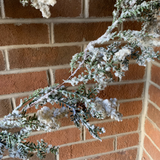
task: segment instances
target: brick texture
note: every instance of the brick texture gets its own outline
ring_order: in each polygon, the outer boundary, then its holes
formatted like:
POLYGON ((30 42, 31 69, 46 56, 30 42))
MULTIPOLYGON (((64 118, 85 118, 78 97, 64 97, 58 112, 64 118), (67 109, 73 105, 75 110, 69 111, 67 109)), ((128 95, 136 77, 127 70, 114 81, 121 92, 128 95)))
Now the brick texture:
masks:
POLYGON ((8 114, 11 113, 12 109, 11 103, 10 99, 3 99, 5 100, 0 100, 0 118, 3 117, 8 114))
POLYGON ((142 160, 150 160, 150 159, 145 151, 143 151, 142 160))
POLYGON ((145 137, 144 142, 144 147, 149 154, 152 158, 154 160, 158 160, 160 156, 160 152, 158 150, 147 137, 145 137))
POLYGON ((98 156, 94 158, 86 159, 89 160, 136 160, 137 154, 137 150, 135 149, 131 150, 129 150, 118 152, 105 155, 101 156, 98 156))
MULTIPOLYGON (((9 1, 11 0, 4 0, 5 10, 6 17, 13 18, 43 18, 41 13, 40 11, 35 9, 35 8, 30 6, 30 5, 23 7, 19 0, 9 1)), ((51 17, 80 17, 82 15, 81 12, 81 0, 57 0, 57 4, 53 7, 50 8, 51 13, 51 17)))
POLYGON ((108 27, 109 26, 111 25, 111 22, 102 22, 98 23, 75 23, 55 24, 54 29, 55 35, 54 33, 55 41, 60 43, 65 42, 79 42, 84 41, 82 40, 89 41, 94 40, 98 38, 103 34, 104 34, 108 27))
POLYGON ((1 90, 0 91, 0 95, 5 94, 16 93, 20 92, 31 91, 48 86, 47 77, 47 75, 45 71, 41 71, 43 72, 34 72, 28 73, 14 74, 4 75, 0 75, 0 86, 1 90))
POLYGON ((115 97, 120 100, 120 99, 124 99, 139 98, 141 97, 143 92, 143 88, 144 84, 142 83, 137 83, 133 84, 129 84, 115 85, 107 86, 107 88, 99 93, 98 96, 99 97, 104 99, 113 98, 115 97))
POLYGON ((126 136, 121 136, 117 138, 117 149, 120 149, 129 147, 134 146, 139 144, 139 134, 137 133, 133 133, 135 134, 124 135, 126 136))
POLYGON ((52 6, 50 10, 51 12, 51 17, 82 17, 81 9, 82 7, 81 0, 57 0, 57 2, 53 8, 52 6))
POLYGON ((160 115, 160 111, 153 106, 153 105, 149 103, 148 108, 147 114, 150 119, 160 128, 160 123, 159 119, 160 115))
POLYGON ((150 85, 149 90, 149 97, 151 101, 152 101, 160 107, 160 98, 159 100, 160 94, 160 90, 154 86, 152 85, 150 85))
POLYGON ((36 67, 51 66, 58 65, 69 64, 72 57, 75 53, 79 53, 81 50, 82 49, 78 46, 74 46, 70 47, 59 47, 47 48, 49 47, 43 48, 30 48, 20 49, 10 50, 9 53, 9 57, 10 67, 11 69, 18 68, 27 68, 36 67))
POLYGON ((121 78, 123 79, 121 80, 134 80, 143 79, 145 75, 145 67, 141 66, 140 66, 137 64, 130 64, 129 66, 129 70, 125 72, 125 76, 121 78))
POLYGON ((160 70, 159 72, 160 68, 160 67, 158 67, 154 65, 152 65, 151 72, 151 80, 157 84, 160 85, 160 70))
POLYGON ((160 135, 160 131, 154 126, 153 125, 150 121, 146 119, 145 124, 145 131, 147 135, 151 138, 156 145, 160 148, 160 137, 159 139, 160 135))
POLYGON ((35 9, 35 8, 30 6, 30 5, 23 7, 19 0, 9 1, 11 0, 4 0, 5 14, 7 18, 41 18, 42 16, 40 11, 35 9))
POLYGON ((0 71, 3 70, 5 70, 5 63, 4 56, 1 50, 0 52, 0 71))
MULTIPOLYGON (((107 131, 106 132, 99 136, 102 137, 112 135, 121 134, 119 133, 124 133, 128 132, 137 131, 138 127, 139 120, 137 119, 139 118, 134 118, 132 119, 125 119, 121 122, 114 121, 112 122, 108 122, 97 124, 96 125, 96 126, 103 127, 105 127, 103 128, 107 131)), ((86 138, 89 139, 93 138, 90 134, 88 130, 87 129, 86 138)))
POLYGON ((80 141, 80 130, 77 128, 69 128, 71 129, 59 130, 54 132, 50 132, 46 133, 33 136, 31 136, 26 140, 31 141, 35 143, 38 141, 36 140, 40 140, 42 139, 49 144, 55 145, 55 146, 69 143, 74 142, 80 141))
MULTIPOLYGON (((56 160, 56 158, 54 154, 50 153, 48 154, 46 154, 46 157, 42 160, 56 160)), ((29 159, 30 160, 39 160, 39 159, 36 155, 35 153, 34 156, 29 159)))
POLYGON ((141 22, 133 21, 126 21, 128 22, 124 22, 123 25, 123 30, 129 30, 127 29, 134 30, 141 30, 141 27, 142 23, 141 22))
POLYGON ((129 102, 121 103, 119 108, 119 112, 123 114, 123 116, 140 115, 139 114, 141 113, 142 109, 142 101, 132 101, 134 102, 129 102))
POLYGON ((48 43, 49 43, 48 29, 48 25, 44 24, 24 24, 20 25, 8 24, 0 24, 0 46, 10 45, 27 44, 48 43))
POLYGON ((89 16, 92 17, 101 17, 112 16, 112 13, 114 9, 114 5, 116 1, 117 0, 107 0, 107 3, 106 0, 97 0, 99 1, 95 0, 90 0, 89 3, 89 16))
POLYGON ((89 142, 78 144, 73 145, 69 146, 63 147, 60 148, 60 160, 64 160, 73 158, 82 157, 84 156, 91 155, 99 153, 104 153, 109 151, 113 151, 114 149, 114 139, 112 138, 110 139, 103 139, 103 141, 101 142, 97 140, 98 141, 89 142))

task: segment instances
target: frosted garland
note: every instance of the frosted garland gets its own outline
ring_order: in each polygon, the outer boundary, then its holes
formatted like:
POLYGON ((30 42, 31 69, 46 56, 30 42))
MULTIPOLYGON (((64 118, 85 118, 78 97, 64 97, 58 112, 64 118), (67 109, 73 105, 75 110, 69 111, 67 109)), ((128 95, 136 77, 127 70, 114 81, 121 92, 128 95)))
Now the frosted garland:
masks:
MULTIPOLYGON (((9 156, 15 158, 26 159, 31 158, 36 151, 38 157, 42 159, 49 152, 57 154, 58 147, 49 145, 42 140, 36 144, 24 141, 33 131, 40 131, 40 130, 49 132, 59 128, 60 124, 59 119, 70 115, 71 120, 80 129, 82 125, 87 128, 92 136, 97 139, 101 140, 99 134, 105 133, 105 129, 89 123, 88 120, 91 117, 99 119, 104 119, 108 117, 117 121, 122 121, 122 114, 117 111, 119 105, 116 98, 106 99, 101 99, 96 95, 107 86, 107 84, 114 81, 114 76, 121 78, 125 75, 124 71, 128 71, 129 59, 135 59, 139 65, 145 66, 146 62, 160 57, 159 53, 154 51, 154 46, 160 46, 159 37, 158 25, 155 14, 159 15, 160 1, 151 1, 147 2, 143 0, 117 0, 116 5, 115 3, 116 10, 113 11, 113 20, 112 24, 103 35, 96 40, 89 43, 84 51, 85 52, 78 53, 73 56, 70 64, 71 66, 71 76, 61 84, 56 84, 52 86, 37 90, 27 98, 21 100, 19 106, 15 109, 10 114, 5 116, 3 120, 0 121, 0 126, 3 130, 0 134, 0 159, 2 159, 5 149, 9 150, 9 156), (119 25, 129 19, 135 20, 143 22, 142 30, 138 31, 134 30, 130 30, 117 32, 113 32, 119 25), (30 116, 25 112, 32 107, 37 109, 36 115, 30 116), (94 47, 97 45, 101 45, 114 39, 119 39, 106 47, 94 47), (77 89, 70 91, 64 85, 69 82, 73 86, 77 86, 77 89), (94 81, 94 85, 87 90, 86 85, 90 80, 94 81), (18 127, 19 131, 15 133, 11 133, 7 130, 18 127), (47 107, 47 103, 50 103, 51 105, 58 104, 61 108, 47 107), (85 68, 83 72, 77 76, 75 76, 77 72, 81 67, 85 68), (121 39, 127 42, 126 44, 122 44, 121 39), (139 48, 142 52, 140 55, 138 51, 139 48), (39 107, 43 107, 40 110, 39 107)), ((50 17, 49 7, 56 5, 56 0, 21 0, 22 5, 30 4, 34 7, 42 12, 42 16, 48 18, 50 17)))

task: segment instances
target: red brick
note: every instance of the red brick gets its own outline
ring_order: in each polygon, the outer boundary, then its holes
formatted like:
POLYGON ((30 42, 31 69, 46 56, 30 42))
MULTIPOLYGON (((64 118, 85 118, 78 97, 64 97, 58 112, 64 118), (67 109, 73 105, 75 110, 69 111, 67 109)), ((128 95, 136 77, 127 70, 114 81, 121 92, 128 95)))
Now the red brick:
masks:
POLYGON ((59 130, 54 132, 50 132, 42 134, 31 136, 26 140, 36 143, 38 139, 40 141, 42 139, 49 144, 55 145, 55 146, 69 143, 74 142, 80 141, 80 130, 77 128, 69 128, 71 129, 59 130))
POLYGON ((160 152, 158 150, 147 137, 145 137, 144 142, 144 147, 149 154, 152 158, 152 159, 157 160, 159 160, 160 154, 160 152))
MULTIPOLYGON (((56 160, 56 157, 54 153, 50 153, 48 154, 47 152, 46 156, 47 157, 42 160, 56 160)), ((39 159, 36 155, 36 154, 35 152, 34 156, 29 159, 30 160, 39 160, 39 159)), ((13 159, 12 158, 12 160, 13 160, 13 159)))
POLYGON ((143 79, 145 75, 145 67, 141 66, 140 66, 137 64, 130 64, 129 66, 129 70, 125 72, 125 76, 121 78, 123 79, 121 80, 134 80, 143 79))
POLYGON ((129 147, 134 146, 139 144, 139 134, 137 133, 133 133, 135 134, 124 135, 126 136, 121 136, 117 138, 117 149, 120 149, 129 147))
POLYGON ((151 72, 151 80, 159 85, 160 85, 160 67, 158 67, 154 65, 152 65, 151 72))
MULTIPOLYGON (((121 122, 119 122, 115 121, 102 123, 96 124, 94 125, 101 127, 105 127, 103 128, 107 131, 106 132, 99 136, 102 137, 112 135, 123 133, 134 131, 136 131, 138 128, 139 119, 137 118, 133 118, 131 119, 125 119, 121 122)), ((88 130, 87 129, 86 138, 89 139, 93 138, 90 134, 88 130)))
POLYGON ((119 152, 113 153, 101 156, 98 156, 94 158, 86 159, 89 160, 136 160, 137 154, 137 150, 135 149, 131 150, 128 150, 124 151, 126 150, 119 152))
POLYGON ((141 113, 142 109, 142 101, 131 101, 133 102, 129 102, 121 103, 120 105, 119 112, 123 114, 123 116, 140 115, 139 114, 141 113))
POLYGON ((109 26, 111 25, 111 22, 101 22, 97 23, 74 23, 66 24, 68 23, 62 24, 55 24, 54 29, 54 34, 55 32, 54 38, 55 36, 55 42, 79 42, 84 41, 82 40, 89 41, 94 40, 98 38, 103 34, 104 34, 108 27, 109 26))
POLYGON ((51 13, 51 17, 82 17, 81 9, 82 7, 81 0, 57 0, 57 2, 54 7, 51 7, 50 9, 51 13))
MULTIPOLYGON (((24 7, 22 5, 19 1, 20 0, 9 1, 11 0, 4 0, 5 12, 6 17, 15 18, 43 18, 42 15, 42 13, 40 11, 29 5, 24 7)), ((54 7, 50 7, 51 15, 51 17, 80 17, 81 15, 81 0, 57 0, 57 2, 55 6, 54 7)))
POLYGON ((9 112, 10 114, 12 110, 11 101, 8 99, 3 99, 5 100, 0 100, 0 117, 4 117, 4 116, 9 114, 9 112))
POLYGON ((139 98, 142 96, 144 84, 142 83, 136 83, 132 84, 128 84, 114 85, 107 86, 105 90, 102 91, 98 94, 98 98, 99 97, 103 99, 115 98, 115 96, 118 100, 123 99, 139 98))
POLYGON ((104 153, 109 151, 113 151, 114 149, 114 139, 112 138, 110 139, 103 139, 103 141, 102 142, 98 141, 89 142, 78 144, 73 145, 64 147, 61 147, 60 150, 59 155, 60 153, 60 160, 64 160, 74 158, 86 156, 100 153, 104 153))
POLYGON ((43 24, 24 24, 20 25, 8 24, 1 24, 0 27, 0 46, 9 45, 27 44, 47 43, 49 43, 48 26, 49 25, 43 24))
POLYGON ((39 11, 41 10, 38 10, 31 6, 30 5, 23 7, 19 0, 9 1, 11 0, 4 0, 5 14, 6 17, 13 18, 41 18, 42 16, 41 12, 39 11))
POLYGON ((114 9, 114 5, 116 1, 117 0, 107 0, 107 3, 106 0, 97 0, 99 1, 95 0, 90 0, 89 3, 89 16, 92 17, 101 17, 112 16, 112 13, 115 8, 114 9))
POLYGON ((124 22, 123 25, 123 30, 129 30, 127 29, 134 30, 141 30, 141 27, 142 23, 141 22, 133 21, 126 21, 128 22, 124 22))
POLYGON ((144 150, 143 153, 142 160, 150 160, 150 159, 144 150))
POLYGON ((150 85, 149 90, 149 97, 151 101, 152 101, 160 107, 160 97, 159 99, 160 95, 160 90, 154 86, 152 85, 150 85))
POLYGON ((78 46, 73 46, 71 47, 66 47, 40 48, 32 48, 18 49, 10 50, 9 53, 9 57, 10 67, 11 69, 18 68, 27 68, 36 67, 51 66, 58 65, 69 64, 71 59, 73 55, 81 51, 81 48, 78 46))
POLYGON ((40 88, 46 87, 48 84, 47 79, 47 75, 45 71, 41 71, 43 72, 35 72, 25 73, 17 74, 1 75, 0 78, 0 86, 1 90, 0 91, 0 95, 5 94, 15 93, 28 91, 32 91, 37 89, 40 88))
POLYGON ((157 128, 152 125, 154 124, 150 124, 152 123, 147 119, 146 118, 145 125, 145 131, 147 135, 151 138, 156 145, 160 148, 160 137, 159 139, 160 135, 160 132, 157 128))
POLYGON ((0 51, 0 70, 5 70, 5 62, 4 57, 2 51, 0 51))
POLYGON ((159 122, 160 115, 160 111, 153 106, 153 105, 149 103, 148 108, 147 114, 148 116, 152 121, 156 123, 156 124, 160 129, 160 120, 159 122))

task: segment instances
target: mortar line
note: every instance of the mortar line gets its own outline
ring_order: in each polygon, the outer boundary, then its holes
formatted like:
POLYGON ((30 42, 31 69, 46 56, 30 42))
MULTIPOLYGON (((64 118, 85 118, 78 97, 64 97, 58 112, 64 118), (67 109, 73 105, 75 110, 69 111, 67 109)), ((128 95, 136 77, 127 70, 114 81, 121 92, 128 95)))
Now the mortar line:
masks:
MULTIPOLYGON (((124 149, 120 149, 116 151, 111 151, 103 153, 100 153, 92 155, 81 157, 70 159, 67 160, 80 160, 85 159, 92 158, 100 156, 102 156, 115 153, 119 152, 123 152, 124 150, 124 149)), ((139 147, 137 146, 133 146, 135 147, 130 147, 126 148, 125 151, 130 150, 136 149, 139 147)))
POLYGON ((18 69, 14 69, 7 71, 0 71, 0 75, 1 75, 16 74, 30 72, 45 71, 49 70, 50 69, 55 69, 53 70, 61 69, 70 68, 70 65, 68 64, 65 65, 60 65, 54 66, 40 67, 26 68, 18 69))
POLYGON ((156 148, 160 153, 160 149, 159 148, 149 136, 145 133, 145 135, 151 142, 156 148))
POLYGON ((15 98, 11 98, 12 106, 13 104, 13 109, 17 108, 16 107, 16 103, 15 98))
POLYGON ((151 120, 147 115, 146 117, 147 119, 154 127, 155 128, 160 132, 160 128, 157 126, 155 122, 151 120))
POLYGON ((84 18, 89 18, 89 0, 84 0, 84 18))
POLYGON ((152 81, 150 81, 150 85, 151 84, 160 90, 160 86, 152 81))
POLYGON ((160 107, 149 99, 148 98, 148 102, 152 104, 156 109, 160 111, 160 107))
POLYGON ((51 25, 50 35, 51 39, 51 44, 54 44, 55 43, 54 36, 54 24, 52 22, 51 25))
POLYGON ((42 19, 44 18, 40 19, 35 19, 37 18, 33 19, 2 19, 0 20, 0 24, 8 24, 19 23, 23 24, 34 23, 40 23, 38 24, 45 23, 55 23, 53 24, 62 23, 84 23, 99 22, 112 22, 113 18, 112 17, 108 17, 102 18, 96 17, 98 18, 86 18, 88 19, 84 18, 56 18, 42 19))
POLYGON ((8 51, 6 50, 4 50, 4 54, 6 66, 6 71, 3 72, 5 72, 10 70, 10 66, 9 61, 8 51))
MULTIPOLYGON (((42 48, 47 47, 62 47, 73 46, 77 46, 86 45, 91 41, 82 41, 80 42, 71 42, 65 43, 67 42, 62 43, 46 44, 26 44, 16 45, 12 45, 0 46, 0 50, 5 50, 5 49, 9 50, 14 49, 29 48, 39 48, 44 47, 42 48)), ((105 45, 108 45, 114 42, 113 39, 112 41, 106 42, 105 45)))
MULTIPOLYGON (((4 0, 1 0, 0 4, 1 2, 1 16, 3 20, 5 17, 5 11, 4 4, 4 0)), ((1 20, 0 19, 0 21, 1 21, 1 20)))
POLYGON ((145 133, 145 125, 144 127, 145 122, 145 118, 147 113, 148 105, 148 96, 149 86, 149 82, 151 74, 151 62, 149 62, 147 63, 146 76, 146 80, 145 91, 144 102, 141 116, 141 120, 140 124, 141 126, 140 141, 139 149, 139 153, 138 157, 139 157, 138 159, 140 160, 142 158, 143 152, 143 148, 145 133))
POLYGON ((53 86, 55 81, 53 71, 50 67, 49 71, 50 83, 51 86, 53 86))
MULTIPOLYGON (((147 155, 151 160, 153 160, 149 153, 148 153, 144 147, 143 148, 143 149, 147 155)), ((144 160, 146 159, 141 159, 144 160)))

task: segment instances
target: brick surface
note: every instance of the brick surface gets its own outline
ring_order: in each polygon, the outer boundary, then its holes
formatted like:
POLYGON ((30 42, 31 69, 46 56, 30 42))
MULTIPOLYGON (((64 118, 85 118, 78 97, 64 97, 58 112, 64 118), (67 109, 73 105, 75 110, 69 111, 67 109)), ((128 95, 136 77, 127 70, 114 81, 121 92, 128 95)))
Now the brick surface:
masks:
MULTIPOLYGON (((125 119, 121 122, 114 121, 112 122, 108 122, 97 124, 96 125, 96 126, 103 127, 105 127, 103 128, 107 131, 99 136, 102 137, 112 135, 123 133, 134 131, 136 131, 138 128, 139 119, 137 118, 133 118, 131 119, 125 119)), ((90 134, 88 130, 87 130, 86 134, 86 138, 89 139, 93 138, 90 134)))
POLYGON ((5 94, 16 93, 20 92, 31 91, 35 90, 39 88, 43 88, 47 86, 48 84, 47 79, 47 75, 45 71, 41 71, 43 72, 35 72, 25 73, 17 74, 1 75, 0 78, 0 86, 1 90, 0 91, 0 95, 5 94))
POLYGON ((151 80, 159 85, 160 85, 160 67, 158 67, 154 65, 152 65, 151 72, 151 80))
POLYGON ((48 29, 48 25, 44 24, 24 24, 20 25, 8 24, 0 24, 0 46, 9 45, 27 44, 47 43, 49 43, 48 29))
POLYGON ((9 1, 11 0, 4 0, 5 14, 6 17, 9 18, 42 18, 42 14, 41 14, 40 10, 38 10, 31 6, 30 5, 23 7, 19 0, 9 1))
POLYGON ((150 160, 150 159, 144 150, 143 152, 142 159, 140 160, 150 160))
POLYGON ((99 156, 92 158, 86 160, 136 160, 137 154, 137 150, 135 149, 131 150, 128 150, 124 151, 126 150, 119 152, 113 153, 101 156, 99 156))
MULTIPOLYGON (((4 0, 5 12, 6 17, 15 18, 43 18, 42 15, 42 13, 40 11, 29 5, 24 7, 22 5, 19 1, 20 0, 9 1, 11 0, 4 0)), ((57 2, 55 6, 54 7, 50 7, 51 15, 51 17, 80 17, 81 15, 81 0, 57 0, 57 2)))
POLYGON ((60 150, 59 155, 60 153, 60 160, 64 160, 74 158, 81 157, 94 154, 107 152, 110 151, 114 150, 114 139, 112 138, 110 139, 103 139, 103 141, 101 142, 97 140, 98 141, 89 142, 78 144, 73 145, 64 147, 61 147, 60 150))
MULTIPOLYGON (((45 158, 42 160, 56 160, 56 156, 54 154, 50 153, 49 154, 47 153, 45 158)), ((39 159, 36 155, 35 153, 34 156, 28 159, 31 160, 39 160, 39 159)))
POLYGON ((89 3, 89 16, 92 17, 101 17, 112 16, 112 13, 114 9, 114 5, 116 1, 117 0, 107 0, 107 3, 106 0, 97 0, 99 1, 95 0, 90 0, 89 3))
POLYGON ((115 98, 115 96, 118 100, 123 99, 139 98, 142 96, 143 89, 144 85, 143 83, 135 83, 133 84, 129 84, 115 85, 107 86, 105 90, 101 91, 98 95, 98 97, 103 98, 101 99, 115 98))
POLYGON ((89 41, 94 40, 98 38, 103 34, 104 34, 108 27, 109 26, 111 25, 111 22, 102 22, 98 23, 72 23, 66 24, 68 23, 62 24, 55 24, 54 29, 54 34, 55 32, 54 38, 55 36, 55 42, 79 42, 84 41, 82 40, 89 41))
POLYGON ((146 119, 145 124, 145 131, 147 135, 151 138, 156 145, 160 148, 160 137, 159 139, 160 135, 160 131, 155 127, 153 125, 148 119, 146 119))
POLYGON ((11 113, 12 109, 11 103, 10 99, 3 99, 5 100, 0 100, 0 117, 3 117, 8 114, 11 113))
POLYGON ((147 114, 150 119, 160 128, 160 120, 159 122, 160 115, 160 111, 153 106, 153 105, 149 103, 148 108, 147 114))
POLYGON ((81 8, 82 7, 81 0, 57 0, 57 2, 54 7, 50 7, 51 15, 51 17, 82 17, 81 8))
POLYGON ((123 114, 123 116, 140 115, 139 114, 141 113, 142 109, 142 101, 132 101, 134 102, 129 102, 121 103, 119 108, 119 112, 123 114))
POLYGON ((134 30, 141 30, 141 27, 142 23, 141 22, 133 21, 126 21, 128 22, 124 22, 123 25, 123 30, 129 30, 127 29, 134 30))
POLYGON ((139 144, 139 134, 137 133, 133 133, 135 134, 124 135, 126 136, 121 136, 117 138, 117 149, 120 149, 129 147, 134 146, 139 144))
POLYGON ((4 57, 2 51, 0 51, 0 71, 3 70, 5 70, 5 62, 4 57))
POLYGON ((141 66, 140 66, 137 64, 130 64, 129 66, 129 70, 125 72, 125 76, 121 78, 123 79, 121 80, 134 80, 143 79, 145 75, 145 67, 141 66))
POLYGON ((40 140, 42 139, 49 144, 55 145, 55 146, 69 143, 74 142, 80 141, 80 130, 77 128, 69 128, 71 129, 59 130, 54 132, 50 132, 42 134, 31 136, 26 140, 36 143, 38 141, 36 140, 40 140))
POLYGON ((151 101, 152 101, 160 107, 160 97, 159 99, 160 95, 160 90, 154 86, 152 85, 150 85, 149 90, 149 97, 151 101))
POLYGON ((147 137, 145 137, 144 142, 144 147, 149 154, 152 158, 154 160, 159 160, 160 154, 160 152, 158 150, 147 137))
POLYGON ((73 55, 80 52, 81 50, 80 46, 74 46, 70 47, 59 47, 47 48, 49 47, 41 48, 31 48, 19 49, 9 50, 9 57, 10 67, 11 69, 18 68, 27 68, 36 67, 51 66, 58 65, 69 64, 71 59, 73 55))

